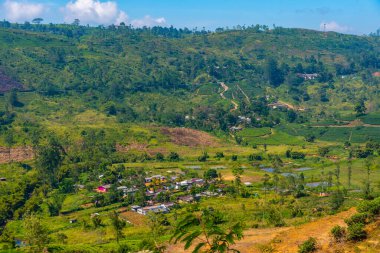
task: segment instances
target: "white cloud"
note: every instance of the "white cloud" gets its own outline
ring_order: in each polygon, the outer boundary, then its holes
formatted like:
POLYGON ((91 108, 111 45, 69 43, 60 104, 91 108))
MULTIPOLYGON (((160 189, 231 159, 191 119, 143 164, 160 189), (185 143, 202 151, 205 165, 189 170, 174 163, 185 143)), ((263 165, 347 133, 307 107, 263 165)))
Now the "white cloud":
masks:
POLYGON ((336 21, 332 21, 330 22, 322 22, 320 25, 320 29, 322 30, 326 29, 326 31, 331 31, 343 33, 349 32, 352 29, 348 26, 338 24, 336 21))
POLYGON ((131 21, 131 24, 135 27, 141 27, 145 26, 149 27, 156 26, 165 26, 166 24, 166 19, 162 17, 158 18, 152 18, 151 16, 147 15, 144 18, 140 19, 136 19, 131 21))
POLYGON ((7 0, 3 3, 2 10, 3 11, 4 11, 6 19, 13 22, 19 22, 30 21, 35 18, 39 17, 44 13, 47 8, 44 4, 38 3, 32 3, 24 1, 19 1, 7 0))
POLYGON ((82 24, 118 24, 122 22, 127 23, 128 17, 126 13, 118 8, 117 3, 113 1, 102 2, 98 0, 75 0, 67 3, 67 5, 63 8, 64 18, 65 22, 71 22, 75 19, 79 19, 82 24))

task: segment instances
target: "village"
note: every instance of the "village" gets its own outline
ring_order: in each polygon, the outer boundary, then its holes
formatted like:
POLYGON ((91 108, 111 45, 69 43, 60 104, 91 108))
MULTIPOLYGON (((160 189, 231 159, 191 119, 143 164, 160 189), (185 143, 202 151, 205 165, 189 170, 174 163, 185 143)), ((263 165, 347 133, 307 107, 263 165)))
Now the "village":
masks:
MULTIPOLYGON (((182 173, 178 176, 173 176, 153 175, 149 177, 145 177, 142 185, 135 184, 130 187, 123 185, 124 179, 118 180, 116 189, 118 194, 122 194, 123 199, 127 198, 131 199, 131 203, 135 203, 136 194, 141 192, 145 199, 138 205, 134 204, 130 206, 130 210, 142 215, 146 215, 151 212, 154 213, 169 213, 172 208, 181 206, 179 204, 186 204, 198 201, 202 198, 216 197, 223 194, 223 190, 226 186, 223 182, 217 179, 217 174, 215 169, 211 169, 212 176, 207 180, 200 178, 193 178, 182 180, 185 173, 182 173)), ((99 194, 109 194, 114 185, 110 184, 103 184, 95 189, 95 192, 99 194)), ((192 168, 200 168, 200 166, 189 166, 192 168)), ((105 175, 99 175, 100 180, 105 175)), ((168 171, 169 173, 173 173, 172 171, 168 171)))

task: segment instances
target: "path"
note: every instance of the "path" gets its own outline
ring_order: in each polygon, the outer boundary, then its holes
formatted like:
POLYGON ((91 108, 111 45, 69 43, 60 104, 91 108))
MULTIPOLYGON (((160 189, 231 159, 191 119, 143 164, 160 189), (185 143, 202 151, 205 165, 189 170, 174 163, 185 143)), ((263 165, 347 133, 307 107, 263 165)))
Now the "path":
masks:
MULTIPOLYGON (((224 82, 220 82, 221 87, 222 85, 223 90, 220 94, 221 97, 226 100, 227 99, 224 94, 226 92, 230 89, 229 88, 224 82)), ((231 112, 236 111, 239 107, 239 105, 233 100, 231 100, 232 105, 233 103, 234 108, 229 111, 231 112)))
POLYGON ((238 89, 240 90, 245 97, 248 103, 250 104, 250 101, 248 95, 243 91, 241 87, 237 84, 238 89))
POLYGON ((334 124, 326 125, 315 125, 311 127, 321 128, 325 127, 334 128, 353 128, 361 126, 366 127, 376 127, 376 128, 380 127, 380 125, 374 124, 367 124, 363 122, 359 119, 352 121, 347 124, 343 125, 332 125, 334 124))

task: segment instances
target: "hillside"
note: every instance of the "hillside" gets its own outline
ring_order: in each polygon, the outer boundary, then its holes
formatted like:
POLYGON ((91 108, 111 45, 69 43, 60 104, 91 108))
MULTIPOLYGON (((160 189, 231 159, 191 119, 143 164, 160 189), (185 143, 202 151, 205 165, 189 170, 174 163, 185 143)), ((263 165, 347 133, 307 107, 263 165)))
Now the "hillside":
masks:
POLYGON ((13 24, 0 20, 0 252, 137 252, 144 250, 155 252, 186 252, 184 245, 195 247, 194 243, 209 238, 202 250, 214 247, 236 247, 243 252, 295 252, 310 236, 316 239, 320 252, 346 245, 346 252, 364 252, 378 249, 377 227, 379 215, 380 177, 380 79, 376 73, 380 70, 380 46, 378 37, 346 35, 332 32, 324 33, 302 29, 269 28, 261 25, 231 29, 218 29, 214 32, 159 27, 147 28, 133 28, 125 25, 104 27, 51 24, 13 24), (336 225, 343 226, 339 241, 331 241, 331 229, 336 225), (359 222, 354 227, 348 218, 359 222))

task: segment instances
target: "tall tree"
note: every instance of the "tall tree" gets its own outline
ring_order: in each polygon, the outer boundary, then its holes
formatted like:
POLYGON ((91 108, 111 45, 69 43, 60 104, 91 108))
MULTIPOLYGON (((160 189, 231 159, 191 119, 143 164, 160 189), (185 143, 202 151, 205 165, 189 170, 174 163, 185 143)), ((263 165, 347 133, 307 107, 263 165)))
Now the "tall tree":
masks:
POLYGON ((119 244, 119 240, 123 238, 124 236, 122 229, 126 226, 126 222, 122 219, 120 217, 118 212, 114 211, 110 214, 111 223, 113 232, 114 232, 117 243, 119 244))
POLYGON ((268 81, 271 85, 276 87, 280 85, 284 82, 284 77, 282 71, 278 68, 278 64, 276 60, 272 58, 269 58, 266 63, 265 70, 265 74, 268 81))
POLYGON ((45 246, 48 242, 48 234, 49 232, 47 228, 42 224, 41 219, 37 216, 33 214, 27 216, 24 220, 24 224, 26 240, 28 244, 31 248, 31 251, 34 252, 38 253, 43 252, 44 245, 45 246))
POLYGON ((59 142, 57 138, 53 137, 49 137, 47 144, 38 146, 36 161, 37 169, 39 173, 39 177, 42 178, 44 184, 47 185, 54 186, 58 181, 58 170, 62 163, 64 159, 65 153, 64 149, 59 142))

